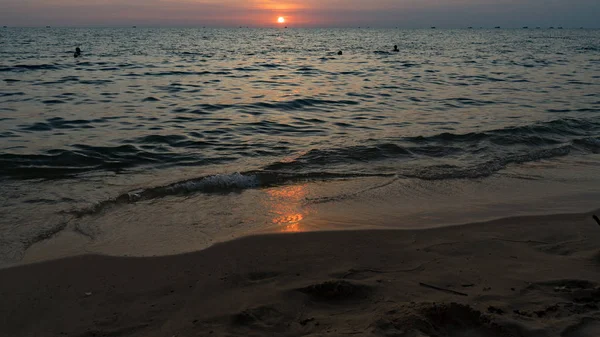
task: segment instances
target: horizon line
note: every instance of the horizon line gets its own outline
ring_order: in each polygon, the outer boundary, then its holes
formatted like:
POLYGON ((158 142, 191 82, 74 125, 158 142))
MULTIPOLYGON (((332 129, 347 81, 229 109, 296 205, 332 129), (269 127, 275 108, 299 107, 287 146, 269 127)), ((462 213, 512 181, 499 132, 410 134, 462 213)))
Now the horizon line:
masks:
POLYGON ((473 29, 506 29, 529 30, 558 29, 568 30, 571 29, 577 30, 582 29, 600 29, 600 26, 596 27, 576 26, 563 26, 559 25, 553 26, 464 26, 457 27, 453 26, 427 26, 411 27, 389 26, 296 26, 290 25, 284 26, 282 25, 258 26, 243 25, 239 26, 214 26, 192 25, 139 25, 133 24, 131 25, 91 25, 87 26, 73 25, 56 26, 48 25, 27 25, 20 26, 8 25, 4 25, 3 28, 184 28, 207 29, 400 29, 419 29, 432 30, 437 29, 444 30, 473 29))

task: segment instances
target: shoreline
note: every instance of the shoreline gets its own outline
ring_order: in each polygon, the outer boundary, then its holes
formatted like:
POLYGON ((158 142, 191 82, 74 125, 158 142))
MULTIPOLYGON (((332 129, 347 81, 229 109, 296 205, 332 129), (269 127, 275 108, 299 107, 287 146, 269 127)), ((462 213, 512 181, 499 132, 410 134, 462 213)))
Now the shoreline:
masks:
POLYGON ((10 244, 0 248, 5 258, 0 267, 20 265, 89 253, 116 256, 157 256, 174 255, 198 251, 218 243, 250 235, 286 232, 375 229, 423 229, 485 222, 502 219, 508 216, 536 216, 553 213, 581 213, 596 208, 600 193, 595 187, 599 181, 600 171, 597 158, 579 158, 574 171, 572 160, 546 161, 509 167, 500 174, 479 180, 422 181, 413 179, 382 178, 374 177, 346 180, 299 182, 295 184, 243 190, 238 193, 218 194, 199 193, 120 205, 91 216, 73 218, 57 213, 55 209, 48 209, 54 216, 32 218, 34 226, 22 226, 8 233, 4 240, 10 244), (52 231, 52 236, 40 235, 52 231))
POLYGON ((256 235, 216 244, 202 251, 172 256, 134 258, 87 255, 0 269, 0 297, 4 299, 0 314, 0 332, 13 336, 49 335, 84 336, 187 336, 331 335, 356 334, 372 336, 425 336, 435 333, 441 337, 468 333, 472 336, 590 336, 600 334, 600 282, 600 231, 590 213, 518 217, 480 223, 420 230, 365 230, 256 235))

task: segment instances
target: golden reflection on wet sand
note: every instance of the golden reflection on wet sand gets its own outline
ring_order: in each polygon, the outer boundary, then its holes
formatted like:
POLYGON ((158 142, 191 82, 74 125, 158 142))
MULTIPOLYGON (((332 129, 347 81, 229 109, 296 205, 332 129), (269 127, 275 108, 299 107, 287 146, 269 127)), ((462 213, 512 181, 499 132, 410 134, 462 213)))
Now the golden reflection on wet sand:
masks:
POLYGON ((277 230, 283 232, 300 232, 306 230, 300 225, 308 213, 306 209, 302 207, 302 201, 307 193, 306 185, 294 185, 274 188, 267 191, 268 197, 266 201, 272 218, 271 222, 277 226, 277 230))

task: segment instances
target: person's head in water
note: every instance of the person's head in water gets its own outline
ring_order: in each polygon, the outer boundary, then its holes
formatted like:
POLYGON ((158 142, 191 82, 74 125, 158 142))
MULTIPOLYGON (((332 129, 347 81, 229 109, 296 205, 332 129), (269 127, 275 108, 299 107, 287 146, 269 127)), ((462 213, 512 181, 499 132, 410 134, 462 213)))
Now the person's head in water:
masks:
POLYGON ((343 55, 343 51, 342 53, 341 49, 338 53, 338 55, 343 55))
POLYGON ((394 45, 394 50, 392 51, 396 52, 399 52, 398 46, 396 45, 394 45))
POLYGON ((74 52, 74 57, 76 58, 80 56, 81 56, 81 49, 78 47, 77 46, 75 53, 74 52))

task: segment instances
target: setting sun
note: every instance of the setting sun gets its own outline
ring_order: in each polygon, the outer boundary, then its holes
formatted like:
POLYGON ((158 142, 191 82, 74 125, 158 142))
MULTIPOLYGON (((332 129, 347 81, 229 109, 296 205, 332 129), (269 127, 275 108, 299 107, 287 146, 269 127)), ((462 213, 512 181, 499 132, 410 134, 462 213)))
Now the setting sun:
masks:
POLYGON ((283 17, 279 17, 277 21, 279 22, 277 23, 285 23, 285 18, 283 17))

